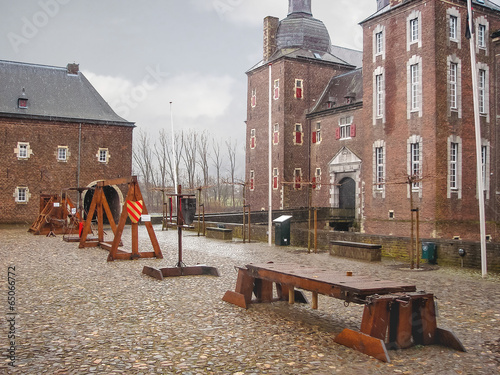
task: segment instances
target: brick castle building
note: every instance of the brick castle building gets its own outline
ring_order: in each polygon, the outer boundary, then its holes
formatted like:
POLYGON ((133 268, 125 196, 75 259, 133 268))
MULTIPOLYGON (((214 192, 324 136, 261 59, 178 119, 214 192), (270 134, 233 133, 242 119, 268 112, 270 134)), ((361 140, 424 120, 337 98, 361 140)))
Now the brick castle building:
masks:
POLYGON ((349 225, 365 233, 409 236, 411 221, 411 207, 419 210, 421 237, 478 239, 478 192, 476 186, 476 162, 472 81, 472 73, 478 76, 482 150, 482 169, 488 234, 496 239, 500 218, 498 133, 500 73, 500 7, 489 1, 473 1, 473 13, 476 66, 471 68, 469 40, 466 36, 467 22, 467 2, 463 0, 378 0, 376 13, 361 22, 363 37, 362 64, 356 52, 332 46, 324 23, 312 17, 311 0, 289 0, 289 15, 281 21, 271 16, 264 20, 264 59, 248 71, 248 96, 246 178, 248 185, 247 199, 253 209, 268 209, 268 186, 269 93, 271 89, 272 185, 273 210, 312 206, 352 210, 354 218, 349 225))
MULTIPOLYGON (((0 223, 31 223, 37 218, 40 207, 40 199, 43 195, 60 194, 64 189, 96 185, 96 181, 131 176, 132 168, 132 135, 135 125, 118 116, 114 112, 79 70, 78 64, 70 64, 65 68, 4 61, 0 62, 0 223)), ((106 194, 114 216, 120 213, 125 193, 117 186, 106 187, 106 194)), ((69 195, 76 204, 78 198, 75 191, 69 195)), ((85 196, 86 206, 90 203, 91 192, 85 196)))

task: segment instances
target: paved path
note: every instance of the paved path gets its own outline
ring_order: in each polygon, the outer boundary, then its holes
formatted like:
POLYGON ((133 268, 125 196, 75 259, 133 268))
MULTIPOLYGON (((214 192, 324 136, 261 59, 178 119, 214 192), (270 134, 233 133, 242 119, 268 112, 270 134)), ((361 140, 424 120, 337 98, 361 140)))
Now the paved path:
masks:
MULTIPOLYGON (((106 262, 107 252, 99 248, 79 249, 77 244, 63 242, 61 236, 50 238, 28 234, 25 227, 0 227, 0 373, 25 374, 355 374, 500 374, 500 276, 491 276, 484 281, 477 271, 444 268, 433 270, 411 271, 401 264, 386 260, 377 264, 334 258, 325 253, 308 254, 302 249, 210 240, 188 232, 183 236, 185 264, 201 263, 218 267, 222 277, 200 276, 155 280, 141 273, 143 266, 170 267, 177 262, 176 232, 155 228, 165 259, 106 262), (226 289, 234 290, 236 279, 235 265, 267 261, 294 262, 415 283, 418 289, 434 293, 439 303, 438 326, 453 330, 469 351, 464 353, 437 346, 416 347, 402 351, 389 351, 393 363, 383 363, 333 342, 333 337, 346 327, 359 330, 363 306, 344 306, 342 301, 320 295, 318 311, 299 304, 291 306, 284 302, 251 306, 247 311, 221 301, 226 289), (10 368, 7 348, 9 328, 7 276, 9 266, 15 266, 16 328, 16 368, 10 368)), ((145 229, 140 229, 140 248, 150 249, 145 229)), ((124 232, 125 245, 130 242, 130 232, 124 232)))

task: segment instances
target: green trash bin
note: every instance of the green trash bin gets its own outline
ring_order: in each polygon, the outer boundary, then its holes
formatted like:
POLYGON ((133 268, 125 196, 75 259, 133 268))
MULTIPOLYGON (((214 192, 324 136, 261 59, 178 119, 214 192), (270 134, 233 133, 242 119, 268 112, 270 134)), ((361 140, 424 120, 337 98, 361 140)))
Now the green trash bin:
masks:
POLYGON ((290 224, 292 216, 288 215, 283 215, 272 221, 275 225, 275 245, 280 246, 290 246, 290 224))
POLYGON ((422 259, 426 260, 431 264, 435 264, 436 262, 437 255, 436 248, 436 244, 433 242, 422 242, 422 259))

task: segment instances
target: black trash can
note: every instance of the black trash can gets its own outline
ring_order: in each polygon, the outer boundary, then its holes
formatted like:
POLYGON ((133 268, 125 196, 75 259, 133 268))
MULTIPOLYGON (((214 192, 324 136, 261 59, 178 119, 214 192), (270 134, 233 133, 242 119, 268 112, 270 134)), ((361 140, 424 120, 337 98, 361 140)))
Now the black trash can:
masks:
POLYGON ((422 242, 422 259, 426 260, 431 264, 435 264, 436 262, 437 255, 436 248, 436 244, 433 242, 422 242))
POLYGON ((283 215, 272 221, 275 225, 275 245, 280 246, 290 246, 290 224, 292 216, 288 215, 283 215))

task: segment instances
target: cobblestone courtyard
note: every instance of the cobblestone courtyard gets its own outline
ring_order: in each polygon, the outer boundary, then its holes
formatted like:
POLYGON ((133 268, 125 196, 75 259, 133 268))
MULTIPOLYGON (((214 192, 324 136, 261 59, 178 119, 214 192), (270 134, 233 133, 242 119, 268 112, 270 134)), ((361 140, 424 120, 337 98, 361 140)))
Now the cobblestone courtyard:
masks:
MULTIPOLYGON (((154 227, 165 259, 106 262, 107 252, 99 248, 78 249, 78 244, 64 242, 61 237, 32 236, 25 227, 0 227, 0 266, 1 276, 0 373, 23 374, 338 374, 500 374, 500 277, 493 274, 482 280, 480 272, 460 269, 442 268, 411 271, 404 265, 388 260, 375 264, 332 257, 326 253, 308 254, 304 249, 269 246, 259 243, 225 242, 203 238, 189 232, 184 233, 184 262, 189 265, 200 263, 217 267, 222 277, 200 276, 172 278, 159 281, 141 274, 144 265, 160 268, 174 266, 177 261, 177 231, 160 231, 161 227, 154 227), (222 301, 225 290, 234 290, 237 275, 234 266, 266 261, 299 263, 414 283, 417 289, 435 293, 439 309, 438 326, 454 331, 467 349, 466 354, 438 346, 416 347, 402 351, 390 351, 391 363, 384 363, 333 342, 333 338, 344 328, 359 330, 363 306, 353 305, 345 307, 342 301, 320 295, 318 311, 307 305, 279 303, 255 305, 245 310, 222 301), (9 366, 8 267, 15 267, 15 336, 16 367, 9 366)), ((140 249, 150 250, 149 239, 144 228, 140 228, 140 249)), ((127 229, 123 237, 126 249, 131 238, 127 229)))

